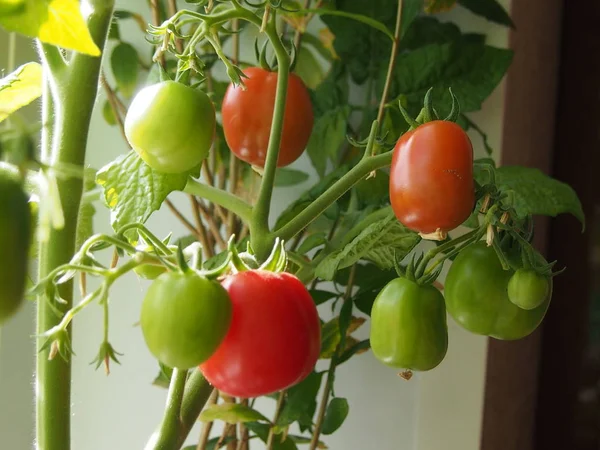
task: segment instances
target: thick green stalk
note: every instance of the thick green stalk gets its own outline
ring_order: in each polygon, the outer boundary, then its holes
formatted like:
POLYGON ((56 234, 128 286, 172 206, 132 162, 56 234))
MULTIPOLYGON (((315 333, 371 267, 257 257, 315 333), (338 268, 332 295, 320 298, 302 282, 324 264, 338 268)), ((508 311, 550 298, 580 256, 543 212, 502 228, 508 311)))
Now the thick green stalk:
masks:
POLYGON ((163 420, 159 431, 155 434, 156 440, 153 439, 151 448, 158 450, 177 450, 176 444, 180 423, 180 418, 181 408, 187 375, 187 371, 183 370, 174 369, 171 378, 163 420))
MULTIPOLYGON (((185 387, 182 398, 170 397, 177 401, 169 402, 165 414, 165 419, 146 446, 144 450, 172 450, 181 448, 194 424, 195 424, 202 409, 213 391, 213 387, 208 383, 200 371, 197 368, 188 378, 185 387), (179 418, 177 420, 166 420, 167 416, 179 418), (171 407, 176 405, 176 409, 171 407)), ((175 383, 180 385, 180 380, 175 383)))
MULTIPOLYGON (((45 66, 45 75, 52 94, 43 100, 42 161, 47 164, 66 163, 83 167, 89 126, 97 90, 101 59, 76 53, 68 67, 57 58, 58 52, 43 45, 40 53, 45 66)), ((37 431, 36 446, 37 450, 70 450, 71 363, 58 358, 48 361, 49 349, 40 351, 42 339, 38 343, 36 393, 37 431)), ((43 278, 55 268, 68 262, 74 253, 78 213, 83 188, 81 179, 58 179, 58 186, 66 224, 61 230, 51 229, 47 242, 41 244, 39 254, 39 278, 43 278)), ((112 15, 113 0, 87 0, 88 5, 93 12, 88 21, 91 34, 99 48, 103 48, 112 15)), ((60 321, 48 303, 42 295, 38 300, 37 330, 39 334, 53 327, 60 321)), ((66 283, 60 287, 60 296, 67 304, 54 304, 62 311, 66 311, 71 307, 73 299, 73 283, 66 283)))

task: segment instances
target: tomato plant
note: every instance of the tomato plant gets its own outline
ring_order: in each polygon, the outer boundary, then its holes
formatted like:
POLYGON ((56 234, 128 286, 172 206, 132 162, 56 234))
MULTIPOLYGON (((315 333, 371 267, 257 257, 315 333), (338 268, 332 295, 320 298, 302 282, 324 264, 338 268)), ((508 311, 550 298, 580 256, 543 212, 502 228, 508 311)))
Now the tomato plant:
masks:
MULTIPOLYGON (((276 96, 277 74, 258 67, 252 67, 244 70, 245 89, 233 85, 229 86, 223 100, 222 108, 223 128, 228 146, 238 158, 255 166, 264 167, 270 135, 276 96)), ((312 104, 306 87, 301 79, 294 74, 290 74, 287 92, 280 151, 277 166, 286 166, 298 159, 305 149, 309 140, 313 125, 313 115, 312 104)))
POLYGON ((148 165, 160 172, 177 173, 189 171, 202 162, 206 157, 213 140, 216 120, 214 107, 206 94, 201 91, 173 81, 166 81, 143 88, 136 96, 129 107, 124 124, 126 135, 132 147, 148 165))
POLYGON ((24 293, 27 274, 29 249, 31 240, 31 214, 27 196, 23 190, 21 182, 14 171, 0 165, 0 247, 3 251, 2 264, 0 268, 0 325, 12 316, 21 305, 24 299, 24 293))
POLYGON ((385 364, 393 367, 421 371, 431 370, 440 364, 446 354, 448 345, 448 333, 446 319, 446 310, 443 296, 435 287, 428 285, 421 286, 414 282, 405 278, 397 278, 385 286, 374 301, 371 316, 372 322, 370 340, 374 355, 385 364))
POLYGON ((475 191, 473 179, 473 151, 470 139, 460 126, 452 122, 435 120, 421 125, 417 128, 404 134, 396 143, 390 173, 390 198, 392 207, 399 221, 409 228, 424 234, 430 234, 439 231, 445 233, 461 225, 471 214, 475 201, 475 191))
POLYGON ((520 339, 530 334, 538 327, 546 313, 550 303, 550 295, 546 296, 540 305, 530 310, 523 309, 510 302, 508 294, 508 284, 514 272, 510 270, 504 270, 494 249, 486 246, 485 242, 480 242, 467 248, 459 254, 453 263, 447 275, 444 292, 448 312, 462 327, 474 333, 490 336, 498 339, 509 340, 520 339))
MULTIPOLYGON (((116 363, 133 361, 112 346, 123 339, 110 319, 123 313, 119 280, 130 278, 140 289, 140 328, 156 371, 139 374, 155 386, 168 387, 162 421, 148 439, 145 450, 182 449, 199 417, 204 427, 193 447, 202 450, 223 446, 247 450, 260 438, 268 450, 308 443, 308 450, 327 447, 327 436, 341 428, 354 405, 352 390, 335 383, 347 362, 370 350, 386 366, 418 371, 437 370, 450 344, 445 311, 472 333, 504 339, 523 338, 538 326, 550 304, 555 262, 547 263, 532 245, 533 215, 571 214, 584 223, 582 206, 572 188, 531 167, 496 167, 487 137, 470 114, 482 108, 508 69, 513 51, 494 47, 433 13, 458 2, 386 2, 306 2, 306 9, 291 11, 287 2, 193 0, 186 2, 154 0, 146 11, 115 9, 115 0, 84 0, 56 2, 15 1, 15 7, 0 7, 0 27, 36 38, 40 61, 12 67, 20 55, 9 45, 7 74, 0 82, 0 248, 5 256, 0 274, 0 320, 5 324, 25 297, 36 302, 36 446, 45 450, 67 450, 86 447, 71 430, 71 378, 82 333, 71 333, 72 322, 96 303, 103 333, 83 337, 100 341, 94 364, 109 373, 116 363), (104 153, 89 156, 88 142, 100 137, 105 150, 114 150, 113 161, 104 153), (95 232, 102 207, 109 209, 111 232, 95 232), (23 107, 40 96, 39 122, 23 107), (31 288, 24 292, 27 267, 37 267, 31 288), (240 49, 256 35, 256 58, 240 49), (436 282, 450 264, 443 297, 436 282), (304 154, 311 167, 287 167, 304 154), (370 340, 361 335, 359 328, 370 321, 370 340), (35 236, 28 266, 27 246, 35 226, 35 236), (179 227, 164 219, 168 212, 179 221, 179 227), (128 42, 137 31, 139 40, 145 47, 128 42), (98 129, 98 117, 114 130, 98 129), (440 241, 420 247, 422 239, 440 241), (121 136, 122 147, 109 140, 121 136)), ((107 440, 127 432, 113 415, 105 415, 99 428, 118 431, 92 437, 107 440)), ((459 15, 473 12, 499 22, 489 11, 465 1, 459 15)), ((381 442, 381 448, 398 447, 398 443, 381 442)), ((97 441, 105 449, 120 445, 97 441)))
POLYGON ((539 274, 533 269, 518 269, 511 277, 508 284, 508 297, 510 301, 519 307, 526 310, 531 310, 537 308, 551 296, 552 292, 552 282, 550 278, 543 275, 539 274))
POLYGON ((231 326, 225 338, 214 355, 201 365, 201 370, 209 382, 220 390, 230 395, 246 398, 264 395, 279 391, 300 382, 312 371, 320 352, 320 324, 318 314, 312 298, 305 287, 297 278, 289 274, 250 270, 229 276, 222 282, 233 303, 233 314, 231 326))
POLYGON ((145 341, 150 351, 159 361, 172 368, 189 369, 203 362, 213 354, 227 333, 232 319, 232 305, 226 291, 218 284, 194 273, 176 272, 168 272, 159 276, 152 284, 145 295, 141 309, 141 327, 145 341))

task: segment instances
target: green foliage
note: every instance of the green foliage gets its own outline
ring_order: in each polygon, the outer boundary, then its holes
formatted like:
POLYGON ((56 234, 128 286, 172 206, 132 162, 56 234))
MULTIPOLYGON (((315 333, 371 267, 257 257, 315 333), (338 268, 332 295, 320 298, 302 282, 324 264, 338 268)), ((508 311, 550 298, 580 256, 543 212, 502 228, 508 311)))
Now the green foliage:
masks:
POLYGON ((111 67, 119 90, 127 99, 133 95, 138 79, 138 55, 136 49, 130 44, 121 41, 113 50, 111 57, 111 67))
POLYGON ((322 433, 326 435, 332 434, 340 428, 348 415, 349 411, 349 406, 348 401, 344 398, 336 397, 331 400, 328 406, 325 417, 323 422, 322 433))
POLYGON ((585 218, 580 200, 574 190, 568 185, 550 177, 537 169, 518 166, 505 166, 496 169, 496 182, 500 189, 508 195, 508 204, 512 206, 521 217, 529 215, 543 215, 555 217, 560 214, 569 213, 576 217, 585 227, 585 218))
POLYGON ((203 410, 199 418, 199 420, 206 422, 209 421, 220 420, 227 423, 233 424, 257 421, 263 421, 268 422, 269 420, 257 411, 247 406, 241 404, 229 403, 223 403, 225 404, 213 405, 203 410))
MULTIPOLYGON (((385 216, 372 223, 368 217, 363 223, 368 224, 349 242, 342 248, 328 255, 316 268, 316 275, 323 280, 334 280, 336 271, 350 266, 362 259, 373 262, 383 270, 393 268, 395 258, 401 258, 408 254, 419 243, 420 238, 415 232, 408 229, 398 222, 393 213, 390 209, 385 216)), ((381 211, 376 211, 373 215, 381 216, 381 211)))
POLYGON ((490 21, 496 23, 514 28, 515 25, 507 12, 497 0, 458 0, 459 4, 476 14, 484 17, 490 21))
POLYGON ((170 193, 177 190, 181 190, 185 187, 188 177, 187 173, 179 174, 164 174, 154 171, 141 160, 133 150, 126 155, 121 156, 98 171, 96 181, 103 189, 103 194, 106 205, 111 209, 111 224, 116 231, 126 224, 138 222, 143 224, 153 212, 159 210, 163 202, 170 193))

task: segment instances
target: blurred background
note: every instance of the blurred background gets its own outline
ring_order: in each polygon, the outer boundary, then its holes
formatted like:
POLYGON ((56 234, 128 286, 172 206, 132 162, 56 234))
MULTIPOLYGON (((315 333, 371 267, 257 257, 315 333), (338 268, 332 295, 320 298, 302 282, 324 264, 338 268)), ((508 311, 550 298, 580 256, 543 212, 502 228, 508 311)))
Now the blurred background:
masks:
MULTIPOLYGON (((486 32, 490 45, 515 49, 515 58, 507 78, 472 118, 487 132, 496 160, 503 165, 517 164, 539 168, 572 185, 582 200, 587 220, 585 234, 570 216, 537 223, 536 245, 551 260, 557 259, 569 269, 554 281, 555 294, 542 329, 520 342, 500 342, 465 333, 449 318, 450 346, 447 357, 437 369, 406 382, 366 353, 355 358, 338 371, 336 390, 348 399, 351 413, 341 429, 325 440, 330 449, 433 450, 543 450, 555 448, 583 450, 600 448, 600 281, 600 230, 597 225, 600 212, 600 194, 596 175, 600 142, 600 4, 597 0, 503 0, 517 27, 513 30, 494 26, 459 7, 440 17, 456 22, 466 31, 486 32)), ((113 365, 110 377, 90 366, 101 340, 102 326, 98 307, 90 307, 74 321, 73 449, 78 450, 141 449, 161 417, 167 391, 151 384, 157 374, 158 366, 146 349, 138 326, 139 306, 148 283, 131 277, 118 284, 111 297, 111 341, 122 354, 121 365, 113 365)), ((22 450, 33 448, 34 307, 28 304, 0 333, 0 439, 5 449, 22 450)), ((117 129, 109 127, 101 116, 105 95, 100 91, 89 140, 88 165, 97 168, 128 150, 117 129)), ((165 209, 152 217, 148 225, 160 236, 185 234, 181 224, 165 209)), ((274 215, 279 213, 317 178, 312 176, 304 185, 277 189, 274 215)), ((121 26, 121 36, 142 52, 148 51, 136 23, 130 20, 130 28, 121 26)), ((150 22, 147 0, 117 0, 117 7, 138 13, 150 22)), ((18 38, 17 65, 36 58, 29 40, 18 38)), ((111 233, 108 211, 97 208, 95 231, 111 233)), ((6 34, 0 30, 0 59, 3 65, 8 46, 6 34)), ((257 406, 268 416, 274 408, 274 402, 268 399, 257 406)), ((304 171, 313 172, 306 156, 294 163, 304 171)), ((172 196, 172 201, 184 210, 189 207, 185 197, 172 196)), ((196 427, 188 442, 192 445, 199 435, 196 427)), ((246 36, 249 51, 254 37, 246 36)), ((363 337, 368 337, 368 327, 363 327, 363 337)), ((38 114, 35 105, 28 113, 38 114)))

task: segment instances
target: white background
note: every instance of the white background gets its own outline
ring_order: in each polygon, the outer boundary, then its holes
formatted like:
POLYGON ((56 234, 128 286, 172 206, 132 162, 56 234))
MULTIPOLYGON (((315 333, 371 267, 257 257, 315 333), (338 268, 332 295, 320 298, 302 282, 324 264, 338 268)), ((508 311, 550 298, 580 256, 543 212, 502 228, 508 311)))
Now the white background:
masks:
MULTIPOLYGON (((415 375, 409 383, 400 379, 393 370, 380 365, 370 353, 358 356, 340 368, 336 378, 336 394, 350 400, 350 415, 337 434, 323 438, 331 449, 428 450, 474 450, 479 448, 487 344, 486 339, 466 334, 449 318, 450 340, 448 355, 440 366, 431 372, 415 375)), ((102 370, 96 371, 88 364, 95 356, 102 337, 101 309, 95 304, 77 317, 74 323, 73 400, 73 450, 141 450, 150 434, 161 418, 166 392, 150 384, 157 372, 157 365, 146 349, 139 328, 134 326, 138 319, 140 303, 147 284, 131 277, 117 283, 111 291, 111 343, 123 354, 121 366, 113 364, 111 375, 107 378, 102 370)), ((33 448, 33 388, 34 352, 33 347, 34 305, 27 305, 2 331, 0 353, 0 440, 3 449, 23 450, 33 448)), ((106 125, 97 107, 93 119, 88 148, 88 164, 97 168, 128 150, 117 129, 106 125)), ((501 85, 485 104, 483 110, 470 116, 488 133, 492 147, 499 149, 501 144, 503 89, 501 85)), ((507 47, 508 30, 489 23, 458 7, 441 19, 455 21, 465 30, 488 33, 490 45, 507 47)), ((188 234, 167 210, 153 215, 148 225, 158 236, 188 234)), ((303 185, 276 192, 274 214, 278 213, 315 179, 314 175, 303 185)), ((122 37, 148 54, 141 34, 132 21, 127 21, 129 28, 121 26, 122 37)), ((146 0, 117 0, 118 7, 138 11, 149 21, 146 0)), ((110 233, 108 212, 100 207, 95 219, 95 231, 110 233)), ((18 64, 34 58, 30 42, 19 40, 18 64)), ((0 31, 0 67, 5 67, 6 35, 0 31)), ((265 400, 257 405, 268 416, 272 415, 273 400, 265 400)), ((303 156, 294 166, 313 173, 307 158, 303 156)), ((186 197, 174 195, 174 199, 183 211, 189 211, 186 197)), ((481 138, 473 135, 477 154, 482 155, 481 138)), ((190 435, 190 445, 198 436, 198 426, 190 435)), ((368 324, 358 334, 368 338, 368 324)), ((105 103, 101 93, 98 104, 105 103)))

